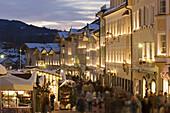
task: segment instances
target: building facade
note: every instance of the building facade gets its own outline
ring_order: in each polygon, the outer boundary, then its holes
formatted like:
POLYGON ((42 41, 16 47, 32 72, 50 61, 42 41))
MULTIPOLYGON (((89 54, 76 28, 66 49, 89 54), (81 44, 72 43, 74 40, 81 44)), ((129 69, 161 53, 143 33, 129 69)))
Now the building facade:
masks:
POLYGON ((159 75, 157 77, 157 81, 159 85, 158 86, 158 90, 162 90, 167 93, 170 94, 170 70, 169 66, 170 62, 169 58, 170 54, 170 1, 168 0, 156 0, 155 7, 156 10, 155 15, 155 25, 156 41, 155 39, 156 47, 156 51, 155 60, 157 67, 158 65, 159 71, 158 69, 159 75))
POLYGON ((25 67, 27 68, 34 67, 50 69, 59 69, 60 65, 60 48, 59 44, 55 43, 44 43, 46 44, 40 43, 25 43, 22 47, 23 50, 25 50, 25 67))

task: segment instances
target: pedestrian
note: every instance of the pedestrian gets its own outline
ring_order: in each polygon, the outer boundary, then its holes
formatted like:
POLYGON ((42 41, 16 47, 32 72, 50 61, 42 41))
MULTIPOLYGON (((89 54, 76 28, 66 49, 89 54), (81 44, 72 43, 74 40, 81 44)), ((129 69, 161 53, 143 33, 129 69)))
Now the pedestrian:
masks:
POLYGON ((151 101, 151 106, 150 113, 156 113, 156 95, 153 95, 155 94, 151 92, 149 99, 150 103, 151 101))
POLYGON ((53 92, 50 96, 51 108, 52 112, 54 109, 54 102, 55 96, 53 92))
POLYGON ((156 98, 157 112, 158 113, 164 113, 164 108, 166 100, 165 96, 163 95, 163 91, 160 91, 157 97, 156 98))
POLYGON ((88 91, 86 95, 86 99, 88 104, 88 111, 91 112, 92 112, 92 106, 93 98, 93 94, 92 93, 88 91))
POLYGON ((101 98, 98 98, 98 105, 99 113, 103 113, 103 108, 104 108, 103 104, 104 104, 101 98))
POLYGON ((84 96, 82 93, 80 97, 78 100, 76 109, 80 112, 83 113, 85 112, 85 107, 86 109, 85 105, 85 101, 84 96))
POLYGON ((94 92, 94 87, 92 83, 89 83, 88 87, 88 91, 92 93, 94 92))
POLYGON ((141 105, 141 103, 135 95, 132 97, 132 99, 130 105, 130 107, 131 113, 140 113, 141 105))
POLYGON ((150 113, 151 103, 147 96, 145 96, 143 101, 142 102, 142 113, 150 113))
POLYGON ((96 97, 98 97, 99 94, 101 90, 101 88, 97 82, 95 86, 96 97))
POLYGON ((85 96, 87 91, 88 91, 88 87, 87 83, 84 83, 82 87, 82 92, 85 96))
POLYGON ((105 113, 111 113, 111 107, 112 99, 110 95, 110 92, 108 91, 105 92, 104 103, 105 109, 105 113))
POLYGON ((92 106, 93 105, 92 109, 93 107, 93 113, 97 113, 98 109, 98 104, 96 98, 94 98, 92 106))
MULTIPOLYGON (((166 97, 168 99, 166 100, 166 104, 165 104, 165 113, 170 113, 170 95, 168 97, 166 97)), ((167 93, 166 96, 167 96, 167 93)), ((165 94, 164 94, 165 95, 165 94)))
POLYGON ((47 94, 44 94, 44 96, 42 104, 42 109, 43 113, 47 113, 48 110, 49 112, 49 98, 47 94))

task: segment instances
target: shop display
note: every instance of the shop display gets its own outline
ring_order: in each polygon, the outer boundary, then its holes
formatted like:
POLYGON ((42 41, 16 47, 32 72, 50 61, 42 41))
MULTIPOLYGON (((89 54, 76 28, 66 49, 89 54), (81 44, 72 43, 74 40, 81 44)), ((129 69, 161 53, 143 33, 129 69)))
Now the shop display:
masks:
POLYGON ((66 106, 69 104, 70 104, 70 97, 71 87, 70 87, 66 85, 65 85, 61 87, 60 90, 60 109, 70 109, 66 106))
POLYGON ((2 97, 2 109, 3 113, 8 113, 17 111, 17 113, 21 113, 23 112, 30 113, 31 111, 31 91, 1 91, 2 97))

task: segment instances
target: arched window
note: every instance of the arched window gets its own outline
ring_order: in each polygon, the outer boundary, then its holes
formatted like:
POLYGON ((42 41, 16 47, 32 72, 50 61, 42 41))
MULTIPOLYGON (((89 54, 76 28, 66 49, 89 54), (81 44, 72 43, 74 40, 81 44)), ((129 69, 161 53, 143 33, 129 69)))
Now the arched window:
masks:
POLYGON ((154 93, 156 92, 156 82, 153 80, 152 79, 151 86, 151 92, 154 93))
POLYGON ((146 94, 146 80, 147 79, 143 78, 143 98, 146 94))

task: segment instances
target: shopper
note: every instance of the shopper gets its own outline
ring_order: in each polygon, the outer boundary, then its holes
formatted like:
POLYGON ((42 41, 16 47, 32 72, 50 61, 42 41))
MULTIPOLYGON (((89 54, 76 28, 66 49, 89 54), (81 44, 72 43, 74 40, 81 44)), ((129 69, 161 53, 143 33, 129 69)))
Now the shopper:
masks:
POLYGON ((151 106, 150 113, 156 113, 156 95, 153 95, 155 94, 151 92, 149 99, 150 103, 151 101, 151 106))
POLYGON ((140 113, 141 105, 141 103, 136 96, 133 96, 131 101, 130 106, 131 113, 140 113))
POLYGON ((79 100, 78 98, 77 106, 77 110, 82 113, 86 112, 85 111, 86 105, 85 107, 85 102, 84 95, 82 93, 79 100))
POLYGON ((150 113, 151 103, 147 96, 145 96, 143 101, 142 102, 142 113, 150 113))
POLYGON ((86 100, 88 104, 88 108, 89 112, 92 112, 92 106, 93 98, 93 94, 92 93, 88 91, 86 95, 86 100))
MULTIPOLYGON (((47 113, 48 110, 49 112, 49 98, 47 94, 44 94, 43 102, 42 105, 42 109, 43 113, 47 113)), ((50 111, 51 111, 51 110, 50 109, 50 111)))
POLYGON ((52 112, 54 109, 54 102, 55 96, 53 92, 50 96, 51 108, 52 112))
POLYGON ((110 95, 110 93, 111 92, 107 91, 105 93, 104 101, 105 109, 105 113, 111 113, 111 107, 112 99, 110 95))
POLYGON ((161 90, 156 98, 157 112, 158 113, 164 113, 164 108, 166 100, 164 95, 163 94, 163 90, 162 92, 161 90))

